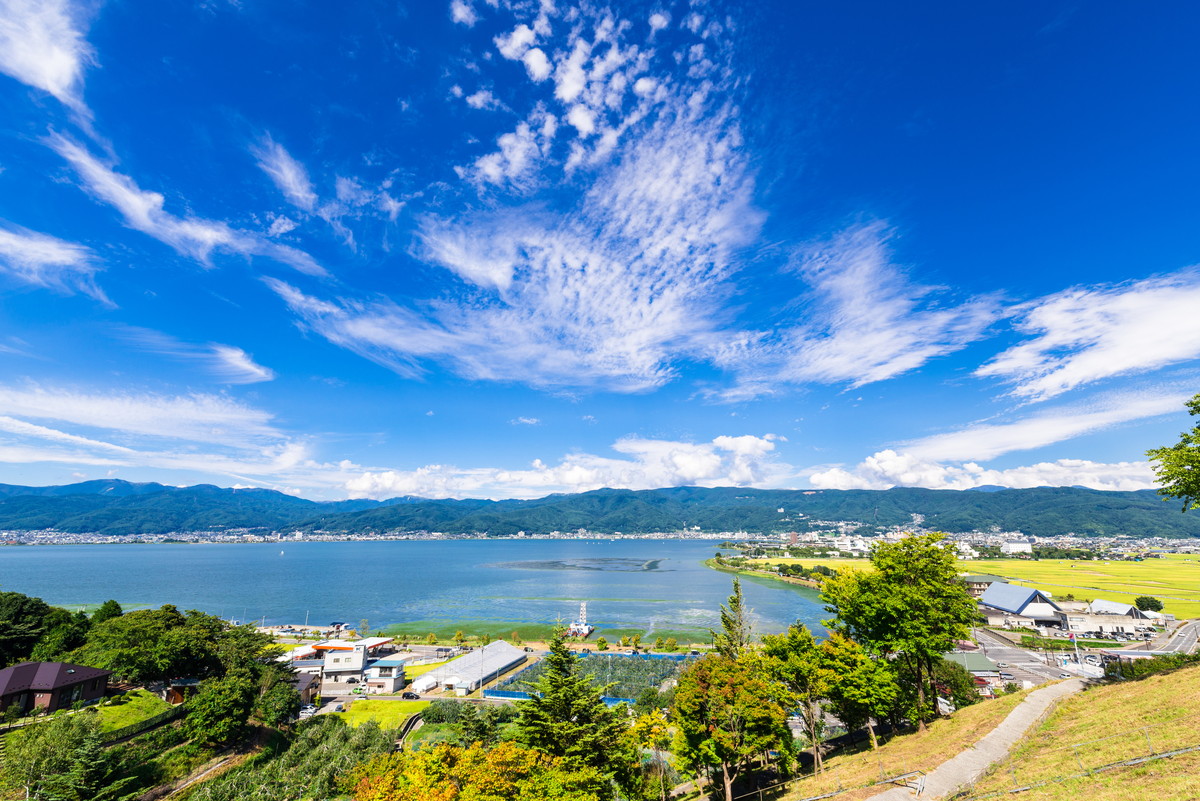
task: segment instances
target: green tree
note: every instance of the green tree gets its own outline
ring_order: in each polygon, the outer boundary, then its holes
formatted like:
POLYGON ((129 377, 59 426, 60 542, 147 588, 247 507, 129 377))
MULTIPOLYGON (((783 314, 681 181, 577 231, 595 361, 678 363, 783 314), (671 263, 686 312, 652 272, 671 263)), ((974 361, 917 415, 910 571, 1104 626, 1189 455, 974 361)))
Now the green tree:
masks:
POLYGON ((457 630, 454 635, 453 639, 456 645, 460 646, 464 643, 465 639, 465 633, 461 630, 457 630))
POLYGON ((745 605, 739 578, 733 578, 733 591, 726 604, 720 607, 721 632, 711 631, 716 652, 734 661, 750 643, 752 636, 752 628, 749 618, 749 611, 745 605))
POLYGON ((50 621, 51 607, 41 599, 14 592, 0 592, 0 667, 27 660, 38 642, 47 632, 50 621))
POLYGON ((750 654, 735 660, 719 654, 709 654, 691 665, 679 678, 671 718, 676 722, 677 734, 672 750, 689 767, 707 772, 710 785, 719 774, 726 801, 733 801, 733 784, 751 765, 752 761, 769 750, 777 749, 790 756, 792 739, 786 724, 786 712, 779 702, 781 689, 765 676, 757 659, 750 654))
POLYGON ((123 614, 123 610, 120 604, 116 600, 110 599, 100 605, 91 616, 91 621, 92 625, 97 625, 107 620, 115 617, 119 617, 123 614))
POLYGON ((46 632, 39 640, 30 654, 30 659, 34 661, 58 661, 71 651, 81 646, 86 642, 87 634, 91 624, 87 615, 81 612, 73 613, 61 608, 52 607, 45 620, 46 632))
POLYGON ((913 682, 914 698, 910 715, 922 731, 933 710, 933 667, 942 654, 953 649, 957 640, 967 638, 977 615, 976 606, 958 572, 954 550, 946 545, 943 533, 908 536, 898 542, 880 544, 871 553, 872 572, 843 571, 823 584, 822 597, 828 610, 837 616, 826 624, 860 643, 877 656, 897 659, 913 682))
MULTIPOLYGON (((1147 456, 1153 465, 1161 496, 1181 501, 1183 513, 1200 505, 1200 424, 1182 433, 1179 442, 1172 446, 1147 450, 1147 456)), ((1185 403, 1191 416, 1200 415, 1200 393, 1185 403)))
POLYGON ((5 757, 0 761, 0 787, 23 792, 27 799, 45 799, 49 801, 105 801, 123 796, 131 779, 119 777, 117 760, 104 749, 95 717, 87 714, 77 714, 57 718, 13 732, 7 736, 5 757))
POLYGON ((236 740, 243 734, 255 703, 255 687, 246 675, 235 675, 222 678, 215 678, 202 682, 199 692, 186 702, 188 713, 183 725, 190 738, 206 743, 221 744, 236 740))
POLYGON ((297 718, 301 707, 300 695, 290 680, 291 676, 280 670, 265 672, 260 682, 260 692, 254 702, 253 713, 256 718, 269 726, 278 728, 297 718))
POLYGON ((599 637, 596 641, 597 651, 606 651, 609 646, 608 641, 603 637, 599 637))
POLYGON ((371 630, 367 619, 363 618, 359 623, 358 632, 359 637, 364 638, 368 638, 371 634, 371 630))
POLYGON ((790 691, 790 702, 798 704, 804 718, 816 772, 822 771, 823 761, 821 744, 824 724, 821 702, 828 694, 833 677, 826 662, 824 653, 807 627, 797 622, 789 627, 788 631, 779 635, 765 635, 762 640, 769 670, 790 691))
POLYGON ((664 643, 663 648, 666 652, 670 653, 674 652, 678 650, 678 641, 674 638, 667 638, 664 643))
POLYGON ((1163 602, 1157 598, 1143 595, 1136 598, 1134 604, 1136 608, 1142 611, 1153 611, 1158 612, 1163 610, 1164 606, 1163 602))
POLYGON ((565 646, 565 630, 557 629, 551 641, 549 653, 541 662, 545 667, 540 677, 530 686, 530 699, 517 702, 518 715, 515 721, 518 741, 561 760, 563 765, 572 770, 593 770, 623 786, 633 777, 635 758, 624 735, 627 728, 618 713, 604 704, 602 696, 606 689, 594 686, 593 677, 582 672, 579 658, 565 646))
POLYGON ((426 638, 426 643, 430 645, 436 645, 438 641, 437 636, 433 633, 429 633, 426 638))
POLYGON ((835 631, 820 646, 830 675, 828 698, 831 710, 850 731, 864 725, 869 733, 872 750, 877 749, 878 745, 873 719, 881 719, 893 709, 899 691, 894 673, 888 660, 872 658, 859 644, 835 631))

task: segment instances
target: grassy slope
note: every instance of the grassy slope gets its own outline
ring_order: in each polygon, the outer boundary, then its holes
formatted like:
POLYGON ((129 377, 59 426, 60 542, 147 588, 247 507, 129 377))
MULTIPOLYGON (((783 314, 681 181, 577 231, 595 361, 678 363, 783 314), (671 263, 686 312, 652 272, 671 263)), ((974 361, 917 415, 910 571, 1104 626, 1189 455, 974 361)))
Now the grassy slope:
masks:
POLYGON ((128 702, 119 705, 101 706, 98 710, 98 720, 102 731, 112 731, 147 719, 172 708, 170 704, 144 689, 137 689, 127 694, 128 702))
MULTIPOLYGON (((835 791, 840 787, 851 788, 878 781, 882 776, 889 777, 917 770, 929 771, 953 755, 977 742, 999 724, 1027 693, 1021 692, 990 701, 985 701, 962 709, 949 718, 938 720, 924 732, 893 738, 873 753, 865 743, 862 751, 834 757, 826 762, 826 770, 822 774, 803 779, 791 785, 786 799, 802 799, 835 791)), ((886 786, 859 789, 838 795, 838 801, 855 801, 885 790, 886 786)))
MULTIPOLYGON (((1151 744, 1156 753, 1200 744, 1200 711, 1194 702, 1200 697, 1200 668, 1192 667, 1134 682, 1120 682, 1092 689, 1063 702, 1048 719, 1015 750, 1011 758, 975 787, 973 796, 1004 791, 1050 779, 1058 778, 1111 763, 1148 754, 1151 744)), ((1180 756, 1058 783, 1019 794, 1021 801, 1064 801, 1087 797, 1088 801, 1127 801, 1134 798, 1173 799, 1200 798, 1200 751, 1180 756)))
MULTIPOLYGON (((1182 618, 1200 617, 1200 559, 1179 555, 1169 555, 1165 558, 1136 562, 1073 561, 1069 560, 982 560, 960 561, 960 570, 976 573, 1000 575, 1021 584, 1042 589, 1058 597, 1071 594, 1080 599, 1102 598, 1131 604, 1138 595, 1149 595, 1162 598, 1167 612, 1182 618)), ((869 561, 859 559, 833 559, 787 558, 767 560, 763 562, 797 563, 809 567, 821 564, 837 569, 853 568, 870 569, 869 561)))

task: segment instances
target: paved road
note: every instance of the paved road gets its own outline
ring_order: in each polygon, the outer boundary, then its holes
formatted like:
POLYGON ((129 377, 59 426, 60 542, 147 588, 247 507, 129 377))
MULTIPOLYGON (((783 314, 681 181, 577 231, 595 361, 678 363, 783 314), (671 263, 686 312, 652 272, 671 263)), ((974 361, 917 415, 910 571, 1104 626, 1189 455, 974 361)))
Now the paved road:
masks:
POLYGON ((1008 664, 1007 668, 1001 666, 1000 670, 1013 674, 1017 682, 1029 680, 1036 685, 1057 679, 1064 671, 1055 665, 1046 665, 1044 655, 1013 646, 1005 639, 985 629, 976 629, 974 633, 983 650, 983 654, 994 662, 1008 664))
POLYGON ((1190 653, 1194 651, 1200 638, 1200 621, 1191 621, 1180 626, 1175 634, 1162 650, 1184 653, 1190 653))

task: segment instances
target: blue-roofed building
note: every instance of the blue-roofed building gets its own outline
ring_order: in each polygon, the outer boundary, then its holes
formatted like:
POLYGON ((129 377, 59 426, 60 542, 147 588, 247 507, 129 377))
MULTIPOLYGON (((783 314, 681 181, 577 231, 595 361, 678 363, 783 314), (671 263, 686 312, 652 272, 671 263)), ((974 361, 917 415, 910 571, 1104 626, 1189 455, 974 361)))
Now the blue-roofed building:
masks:
POLYGON ((980 611, 987 619, 988 625, 1021 626, 1034 626, 1057 625, 1061 609, 1048 594, 1036 589, 998 582, 990 584, 979 600, 980 611))

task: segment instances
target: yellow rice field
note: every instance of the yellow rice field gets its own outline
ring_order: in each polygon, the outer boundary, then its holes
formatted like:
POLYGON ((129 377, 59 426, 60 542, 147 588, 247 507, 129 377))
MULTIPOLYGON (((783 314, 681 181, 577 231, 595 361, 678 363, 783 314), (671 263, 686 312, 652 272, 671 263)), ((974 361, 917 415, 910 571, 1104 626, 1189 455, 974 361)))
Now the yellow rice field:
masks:
MULTIPOLYGON (((1071 594, 1080 600, 1102 599, 1131 604, 1138 595, 1151 595, 1164 602, 1164 611, 1181 618, 1200 618, 1200 556, 1169 554, 1162 558, 1136 562, 1120 561, 1024 560, 1017 559, 960 561, 960 570, 965 573, 998 575, 1018 584, 1043 590, 1058 598, 1071 594)), ((781 558, 760 560, 765 563, 785 563, 812 566, 820 564, 836 569, 870 569, 869 561, 862 559, 838 559, 781 558)))

